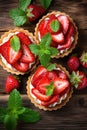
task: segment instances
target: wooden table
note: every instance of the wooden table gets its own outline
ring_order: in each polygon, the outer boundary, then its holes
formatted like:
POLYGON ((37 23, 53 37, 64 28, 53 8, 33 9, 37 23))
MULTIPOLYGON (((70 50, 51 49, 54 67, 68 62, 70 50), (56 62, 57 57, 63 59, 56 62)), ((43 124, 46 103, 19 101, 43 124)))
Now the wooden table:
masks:
MULTIPOLYGON (((41 114, 42 118, 41 119, 38 123, 34 124, 30 124, 18 123, 17 130, 49 130, 73 130, 87 130, 87 88, 83 89, 85 90, 78 91, 74 91, 73 95, 69 102, 68 102, 66 106, 59 110, 50 112, 46 112, 37 108, 31 103, 26 94, 26 90, 25 86, 26 86, 26 81, 27 75, 20 77, 23 79, 22 82, 23 85, 21 85, 20 90, 21 95, 23 99, 23 105, 31 108, 37 111, 41 114)), ((56 10, 62 11, 67 13, 73 18, 76 23, 77 27, 78 25, 79 37, 78 44, 72 53, 78 53, 79 56, 83 50, 87 51, 87 0, 53 0, 52 4, 48 11, 49 12, 56 10)), ((1 36, 4 32, 9 30, 10 29, 14 28, 13 21, 9 18, 8 13, 12 8, 17 7, 18 3, 18 1, 16 0, 0 0, 0 34, 1 36)), ((2 106, 6 107, 8 98, 8 96, 5 92, 4 85, 5 87, 5 82, 6 78, 9 74, 0 67, 0 107, 2 106)), ((67 68, 66 61, 68 58, 68 56, 62 59, 56 60, 55 61, 59 63, 60 63, 67 68)), ((29 30, 32 32, 34 32, 35 24, 31 24, 31 26, 28 24, 22 27, 29 30)), ((0 130, 5 130, 5 128, 3 124, 0 124, 0 130)), ((40 4, 39 1, 40 0, 34 0, 35 5, 36 4, 40 4)), ((80 70, 83 70, 87 75, 87 70, 80 67, 80 70)))

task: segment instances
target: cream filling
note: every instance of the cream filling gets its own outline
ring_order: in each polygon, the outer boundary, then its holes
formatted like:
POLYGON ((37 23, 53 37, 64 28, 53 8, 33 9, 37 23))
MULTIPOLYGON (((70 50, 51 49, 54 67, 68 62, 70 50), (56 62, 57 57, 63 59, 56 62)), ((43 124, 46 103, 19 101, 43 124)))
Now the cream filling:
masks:
MULTIPOLYGON (((69 92, 65 93, 62 97, 59 98, 61 99, 57 99, 59 100, 53 103, 48 106, 48 107, 52 108, 50 107, 54 107, 58 104, 61 104, 63 100, 65 100, 67 97, 67 93, 69 92)), ((33 98, 37 104, 41 105, 41 100, 40 100, 33 94, 31 90, 35 87, 31 84, 31 81, 30 83, 30 87, 29 85, 30 89, 30 94, 33 98)), ((56 68, 59 70, 60 70, 60 68, 56 68)), ((32 75, 32 77, 33 77, 33 76, 32 75)), ((32 78, 31 79, 32 81, 32 78)))
MULTIPOLYGON (((13 67, 12 66, 12 65, 8 63, 4 57, 0 54, 0 58, 1 57, 3 63, 10 69, 15 71, 19 71, 13 67)), ((9 33, 7 37, 3 38, 3 40, 1 44, 0 43, 0 47, 2 45, 9 40, 9 38, 15 34, 18 34, 20 32, 17 32, 13 33, 9 33)), ((29 68, 31 68, 32 64, 36 63, 34 62, 30 63, 29 64, 29 68)), ((29 37, 32 42, 34 42, 32 38, 31 40, 31 37, 29 37)))

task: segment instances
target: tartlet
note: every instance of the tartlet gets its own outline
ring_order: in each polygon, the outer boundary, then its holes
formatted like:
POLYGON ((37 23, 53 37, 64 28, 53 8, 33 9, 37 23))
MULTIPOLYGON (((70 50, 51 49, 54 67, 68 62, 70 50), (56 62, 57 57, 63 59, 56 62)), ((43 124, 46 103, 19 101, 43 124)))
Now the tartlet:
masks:
POLYGON ((70 83, 69 78, 69 74, 67 70, 65 68, 58 64, 56 64, 56 68, 54 70, 50 71, 49 71, 41 65, 40 65, 34 73, 30 76, 29 77, 27 83, 27 93, 29 98, 34 105, 40 109, 42 109, 46 111, 48 110, 49 111, 60 109, 62 107, 68 102, 72 95, 73 89, 70 83), (47 86, 51 88, 52 89, 53 87, 52 93, 49 95, 47 95, 47 86))
POLYGON ((58 55, 54 56, 57 58, 63 57, 67 55, 72 52, 72 51, 75 47, 77 43, 78 37, 78 31, 76 25, 71 17, 65 13, 58 11, 53 11, 53 12, 46 14, 48 15, 43 16, 41 20, 37 23, 35 30, 35 36, 38 41, 38 45, 40 43, 41 39, 46 33, 50 33, 52 37, 52 41, 51 46, 57 48, 59 52, 58 55))
POLYGON ((31 70, 33 67, 35 63, 37 58, 36 57, 30 50, 29 47, 30 44, 37 43, 36 39, 35 38, 32 33, 31 33, 28 31, 21 28, 16 28, 14 29, 4 33, 1 37, 0 42, 0 64, 3 68, 4 69, 8 72, 12 73, 13 74, 19 75, 20 74, 22 75, 26 73, 27 72, 31 71, 31 70), (15 51, 13 48, 13 46, 16 44, 15 48, 19 46, 19 50, 15 51), (11 41, 12 39, 13 40, 12 42, 14 43, 11 43, 11 41), (18 45, 17 43, 19 43, 20 41, 20 44, 18 45))

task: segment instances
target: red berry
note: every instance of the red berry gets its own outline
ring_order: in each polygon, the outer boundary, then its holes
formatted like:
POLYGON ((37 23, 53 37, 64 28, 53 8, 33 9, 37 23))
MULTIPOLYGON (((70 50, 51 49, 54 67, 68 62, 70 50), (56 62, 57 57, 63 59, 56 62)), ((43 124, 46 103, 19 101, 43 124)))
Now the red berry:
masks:
POLYGON ((87 52, 83 52, 80 58, 80 62, 84 68, 87 68, 87 52))
POLYGON ((9 75, 6 80, 5 89, 7 93, 9 93, 14 89, 18 89, 19 87, 19 80, 15 77, 13 75, 9 75))
POLYGON ((70 71, 75 71, 79 68, 80 64, 79 59, 77 56, 72 56, 72 58, 71 56, 67 62, 68 68, 69 66, 70 71))

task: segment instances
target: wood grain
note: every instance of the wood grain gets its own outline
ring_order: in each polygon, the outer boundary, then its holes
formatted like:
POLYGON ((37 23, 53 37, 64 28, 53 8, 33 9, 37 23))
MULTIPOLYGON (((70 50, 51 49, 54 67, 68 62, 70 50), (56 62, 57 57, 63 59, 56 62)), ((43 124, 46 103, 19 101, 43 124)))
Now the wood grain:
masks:
MULTIPOLYGON (((23 101, 23 105, 31 108, 39 112, 40 113, 42 118, 41 119, 38 123, 32 124, 25 124, 21 122, 19 122, 16 130, 59 130, 57 129, 66 130, 87 130, 87 88, 86 88, 81 91, 74 91, 72 98, 71 97, 70 102, 68 102, 66 106, 59 110, 50 112, 46 112, 35 107, 29 100, 26 94, 26 82, 29 75, 24 75, 26 76, 21 76, 21 80, 22 80, 21 86, 19 90, 21 94, 23 101)), ((77 27, 78 27, 79 35, 78 43, 76 47, 70 55, 64 58, 60 58, 59 60, 54 59, 53 61, 61 64, 67 68, 65 69, 68 69, 66 60, 67 61, 69 57, 72 53, 78 53, 79 57, 83 50, 87 51, 87 0, 53 0, 53 1, 48 11, 49 12, 56 10, 64 12, 68 14, 73 18, 76 23, 77 27)), ((6 31, 7 31, 10 29, 15 28, 14 23, 13 25, 13 20, 11 20, 8 14, 10 10, 18 6, 18 0, 0 0, 0 36, 6 31)), ((0 107, 5 107, 7 106, 8 96, 5 92, 5 85, 6 77, 11 73, 7 73, 5 70, 4 71, 0 65, 0 107)), ((31 24, 27 23, 22 27, 34 33, 34 29, 36 25, 36 23, 31 24)), ((3 124, 0 124, 0 130, 6 130, 3 124)), ((33 3, 40 5, 40 4, 39 0, 33 0, 33 3)), ((80 66, 80 70, 83 70, 87 75, 87 69, 82 68, 82 66, 80 66)))

